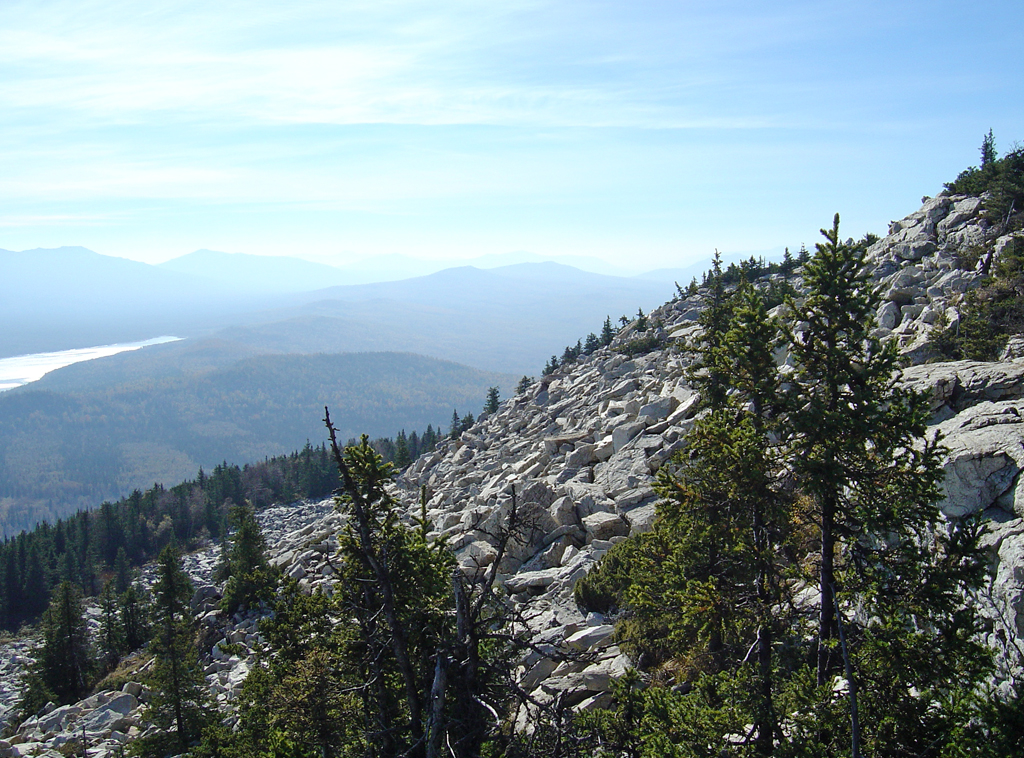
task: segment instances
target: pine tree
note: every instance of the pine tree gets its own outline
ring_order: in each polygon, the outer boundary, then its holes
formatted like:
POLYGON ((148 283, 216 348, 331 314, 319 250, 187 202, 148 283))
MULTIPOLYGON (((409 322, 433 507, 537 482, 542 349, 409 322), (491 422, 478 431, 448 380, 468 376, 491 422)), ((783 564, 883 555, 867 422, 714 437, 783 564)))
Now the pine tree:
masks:
POLYGON ((169 545, 162 550, 158 558, 158 577, 153 589, 154 636, 150 647, 155 659, 150 682, 153 694, 149 708, 150 716, 154 722, 165 729, 173 728, 176 733, 175 741, 179 750, 183 752, 199 737, 205 718, 207 693, 195 643, 195 632, 189 603, 192 595, 192 583, 181 567, 180 555, 175 547, 169 545))
POLYGON ((588 355, 592 354, 602 346, 599 337, 594 333, 592 332, 587 335, 583 348, 583 352, 588 355))
POLYGON ((88 692, 92 673, 92 657, 80 591, 70 582, 64 581, 59 584, 41 621, 42 643, 36 654, 36 663, 31 673, 26 703, 29 707, 42 705, 50 694, 59 704, 75 702, 88 692), (41 699, 42 703, 32 702, 41 699))
POLYGON ((487 394, 487 399, 484 408, 484 412, 488 414, 496 413, 499 407, 499 391, 498 387, 489 387, 487 394))
POLYGON ((894 341, 883 345, 872 335, 877 299, 863 265, 865 247, 840 241, 838 213, 804 270, 807 295, 802 303, 789 302, 796 322, 806 325, 791 341, 796 367, 791 408, 792 465, 799 486, 812 503, 820 543, 816 552, 818 612, 814 681, 826 693, 838 674, 847 679, 849 710, 835 711, 835 702, 821 710, 813 741, 840 730, 843 712, 850 715, 850 740, 875 746, 919 752, 920 746, 949 734, 959 716, 920 692, 969 693, 986 668, 985 654, 973 641, 974 613, 961 605, 962 594, 979 586, 983 564, 972 525, 953 521, 945 531, 939 528, 940 449, 934 441, 924 440, 930 410, 927 398, 896 385, 898 358, 894 341), (929 650, 930 656, 916 657, 921 650, 929 650))
POLYGON ((123 652, 130 652, 138 649, 149 640, 151 631, 150 618, 150 605, 147 593, 140 585, 130 585, 119 598, 119 615, 123 636, 123 652))
POLYGON ((230 513, 230 520, 234 530, 225 546, 221 564, 218 568, 217 577, 226 581, 221 607, 229 615, 241 609, 250 608, 268 597, 274 583, 270 566, 266 557, 266 543, 251 504, 232 506, 230 513))
POLYGON ((121 655, 125 648, 124 632, 120 616, 120 611, 114 580, 108 580, 104 585, 102 592, 99 597, 100 617, 100 626, 97 644, 103 671, 107 672, 113 670, 121 660, 121 655))
POLYGON ((408 441, 403 428, 397 436, 395 441, 394 464, 399 470, 403 469, 410 464, 412 460, 408 444, 408 441))
POLYGON ((522 394, 526 392, 534 381, 532 377, 524 375, 519 381, 516 390, 516 394, 522 394))
POLYGON ((457 439, 462 432, 461 421, 456 408, 453 412, 450 425, 450 431, 449 435, 451 439, 457 439))
POLYGON ((605 346, 609 346, 615 337, 615 332, 609 315, 606 318, 602 326, 600 338, 601 345, 605 346))
POLYGON ((980 169, 984 169, 997 161, 998 155, 996 151, 993 133, 991 128, 984 138, 980 150, 981 158, 980 169))

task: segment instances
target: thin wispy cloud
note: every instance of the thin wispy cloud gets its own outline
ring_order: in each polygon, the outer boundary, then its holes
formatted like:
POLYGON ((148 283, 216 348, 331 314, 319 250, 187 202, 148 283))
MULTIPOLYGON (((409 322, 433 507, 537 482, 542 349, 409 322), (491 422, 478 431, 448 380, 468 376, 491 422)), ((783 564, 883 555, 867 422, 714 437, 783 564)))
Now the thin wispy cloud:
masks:
POLYGON ((973 143, 988 127, 1019 140, 1022 53, 1012 30, 1024 20, 1024 10, 1010 1, 977 8, 948 0, 914 0, 896 7, 878 2, 448 2, 246 2, 38 0, 0 3, 0 201, 5 219, 40 219, 39 226, 6 224, 0 247, 82 243, 113 253, 162 258, 229 239, 231 248, 279 254, 283 238, 323 258, 333 249, 417 253, 409 245, 467 255, 526 248, 546 238, 563 253, 610 249, 636 239, 622 254, 635 261, 640 246, 653 265, 705 251, 708 238, 727 250, 762 234, 762 248, 795 243, 796 230, 853 205, 852 218, 871 231, 908 207, 891 205, 930 191, 972 157, 973 143), (394 230, 389 218, 423 219, 394 230), (883 170, 891 174, 882 188, 870 176, 883 170), (78 217, 83 235, 68 235, 78 217))

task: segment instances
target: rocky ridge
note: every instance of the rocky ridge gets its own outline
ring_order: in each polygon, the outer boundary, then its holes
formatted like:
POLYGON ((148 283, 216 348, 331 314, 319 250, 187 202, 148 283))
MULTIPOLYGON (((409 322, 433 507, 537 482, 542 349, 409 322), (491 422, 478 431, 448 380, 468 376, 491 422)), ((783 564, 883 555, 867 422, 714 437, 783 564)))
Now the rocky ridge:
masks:
MULTIPOLYGON (((612 623, 598 614, 584 615, 573 600, 573 587, 617 541, 650 528, 655 514, 654 474, 679 446, 695 419, 697 395, 685 380, 688 359, 682 347, 699 333, 701 294, 671 301, 648 315, 649 329, 641 335, 632 324, 607 347, 533 384, 455 440, 446 441, 410 466, 396 482, 395 492, 412 514, 418 514, 420 487, 428 487, 428 515, 437 535, 448 539, 464 572, 498 571, 500 583, 531 632, 537 649, 520 663, 520 684, 541 704, 560 697, 563 703, 581 710, 608 704, 610 683, 632 664, 614 643, 612 623), (513 493, 531 533, 496 566, 495 532, 511 505, 513 493), (633 356, 624 354, 642 336, 659 347, 633 356), (562 650, 586 653, 567 660, 557 653, 562 650)), ((956 324, 963 295, 978 284, 1009 239, 988 227, 977 198, 940 195, 906 218, 891 224, 888 235, 868 248, 868 261, 881 293, 878 335, 895 340, 908 363, 901 380, 909 386, 932 392, 933 429, 943 435, 947 447, 944 513, 951 518, 980 512, 989 526, 984 539, 991 555, 992 581, 977 602, 991 623, 987 641, 1000 652, 1001 679, 1020 675, 1024 651, 1024 402, 1024 351, 1012 340, 1002 361, 986 363, 968 361, 931 363, 930 334, 937 323, 956 324), (986 252, 969 268, 963 266, 982 245, 986 252)), ((260 514, 274 563, 306 589, 331 592, 334 571, 328 560, 345 521, 327 502, 277 507, 260 514)), ((217 556, 215 548, 190 557, 190 571, 198 584, 193 603, 208 648, 207 679, 220 704, 228 714, 260 641, 255 613, 226 619, 215 609, 220 590, 208 581, 217 556)), ((124 693, 100 693, 55 717, 56 709, 25 722, 3 751, 10 755, 46 754, 98 713, 121 712, 129 694, 144 703, 146 693, 128 684, 124 693)), ((101 718, 128 730, 90 733, 90 755, 112 755, 123 738, 145 732, 137 703, 124 714, 101 718)))

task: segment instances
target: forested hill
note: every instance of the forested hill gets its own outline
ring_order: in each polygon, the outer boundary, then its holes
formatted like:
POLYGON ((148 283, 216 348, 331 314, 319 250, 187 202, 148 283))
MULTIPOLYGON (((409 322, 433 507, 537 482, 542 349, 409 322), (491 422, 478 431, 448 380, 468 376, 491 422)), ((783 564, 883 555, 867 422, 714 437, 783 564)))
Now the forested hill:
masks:
POLYGON ((408 353, 363 353, 327 355, 260 355, 201 372, 163 378, 137 377, 118 384, 61 392, 35 389, 31 385, 0 395, 0 526, 6 534, 123 496, 135 488, 184 480, 204 465, 208 469, 225 460, 241 464, 323 441, 323 407, 331 406, 343 439, 367 435, 395 437, 402 429, 447 428, 453 411, 480 413, 489 387, 496 386, 506 395, 514 383, 514 378, 408 353))

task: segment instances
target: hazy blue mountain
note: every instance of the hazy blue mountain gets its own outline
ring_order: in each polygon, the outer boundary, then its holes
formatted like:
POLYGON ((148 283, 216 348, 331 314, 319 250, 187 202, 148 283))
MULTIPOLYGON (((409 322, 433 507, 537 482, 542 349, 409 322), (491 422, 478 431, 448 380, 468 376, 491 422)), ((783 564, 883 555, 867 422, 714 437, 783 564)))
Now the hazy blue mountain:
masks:
POLYGON ((157 265, 160 269, 217 281, 231 290, 249 292, 298 292, 319 289, 329 286, 354 283, 343 270, 328 265, 285 256, 265 256, 240 253, 229 253, 202 249, 157 265))
POLYGON ((631 276, 634 272, 612 265, 598 258, 590 256, 543 256, 526 251, 515 251, 505 253, 489 254, 467 259, 446 259, 424 260, 398 254, 376 256, 357 262, 338 267, 347 277, 346 283, 357 284, 392 281, 429 275, 446 269, 470 266, 481 269, 490 269, 525 263, 541 263, 550 262, 570 266, 585 271, 613 276, 631 276))
POLYGON ((463 265, 469 265, 479 268, 495 268, 527 263, 554 263, 572 267, 583 271, 611 276, 626 277, 633 275, 634 271, 614 265, 594 256, 565 255, 561 256, 542 256, 538 254, 526 251, 515 251, 506 253, 490 254, 463 261, 463 265))
POLYGON ((14 252, 0 249, 0 319, 5 326, 0 332, 0 357, 146 339, 166 334, 185 336, 213 326, 227 314, 272 304, 270 300, 258 301, 229 292, 217 282, 121 258, 101 255, 80 246, 14 252))
POLYGON ((648 310, 664 302, 675 291, 672 283, 602 276, 553 263, 538 263, 483 270, 465 266, 407 280, 332 288, 296 297, 294 306, 253 315, 253 321, 217 332, 218 337, 269 351, 336 352, 380 349, 405 350, 456 361, 487 370, 536 375, 551 356, 600 328, 606 316, 634 315, 639 307, 648 310))

